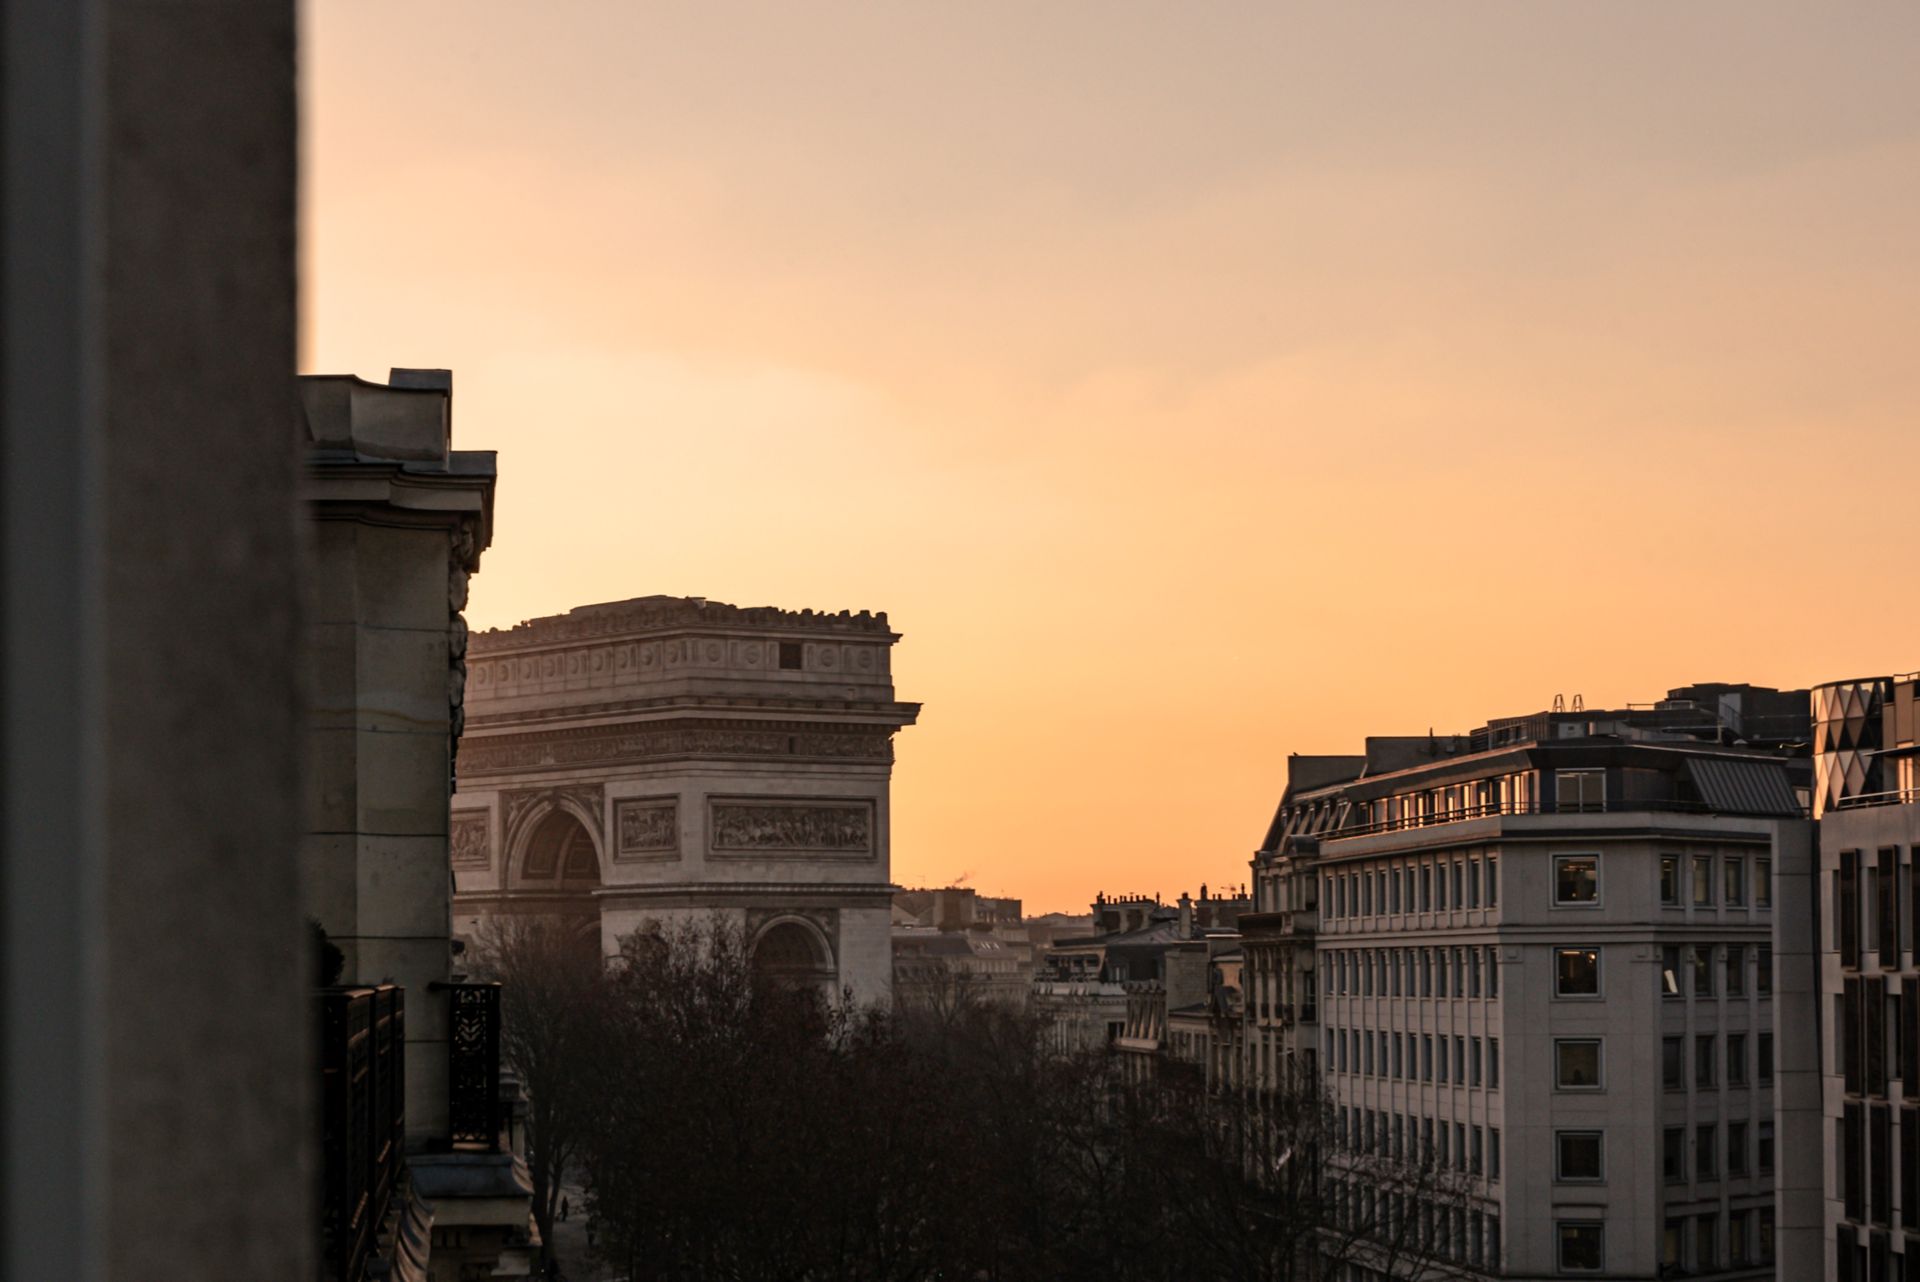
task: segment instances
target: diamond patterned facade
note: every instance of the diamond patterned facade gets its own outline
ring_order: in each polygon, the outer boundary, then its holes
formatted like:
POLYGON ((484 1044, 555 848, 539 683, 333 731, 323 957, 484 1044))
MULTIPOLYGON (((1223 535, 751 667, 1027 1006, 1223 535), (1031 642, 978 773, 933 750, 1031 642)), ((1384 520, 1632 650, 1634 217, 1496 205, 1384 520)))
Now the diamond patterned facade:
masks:
POLYGON ((1815 781, 1814 812, 1816 818, 1847 800, 1880 792, 1883 786, 1878 758, 1883 745, 1883 725, 1890 684, 1886 677, 1826 684, 1812 689, 1815 781))

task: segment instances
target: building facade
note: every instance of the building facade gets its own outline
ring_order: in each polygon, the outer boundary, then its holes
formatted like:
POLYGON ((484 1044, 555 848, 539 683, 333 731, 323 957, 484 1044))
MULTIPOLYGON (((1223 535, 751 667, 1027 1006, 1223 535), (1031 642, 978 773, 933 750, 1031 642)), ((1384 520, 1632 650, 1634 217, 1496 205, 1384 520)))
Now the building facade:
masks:
POLYGON ((1734 727, 1740 707, 1790 707, 1791 693, 1716 686, 1676 691, 1654 708, 1509 718, 1460 737, 1369 740, 1363 756, 1301 758, 1254 868, 1258 911, 1241 919, 1247 978, 1247 1080, 1256 1086, 1318 1080, 1330 1091, 1347 1142, 1441 1165, 1472 1190, 1460 1205, 1416 1209, 1432 1249, 1466 1273, 1513 1278, 1645 1278, 1687 1271, 1756 1279, 1773 1276, 1775 1138, 1772 931, 1775 850, 1806 841, 1805 717, 1734 727))
POLYGON ((538 912, 572 915, 612 953, 631 932, 719 915, 743 930, 758 968, 864 1002, 885 1002, 891 988, 889 804, 894 734, 914 721, 919 705, 896 702, 889 669, 893 634, 884 615, 741 608, 702 599, 655 597, 585 607, 473 637, 453 843, 456 917, 463 933, 477 931, 495 913, 538 912))
POLYGON ((1804 1030, 1790 1041, 1796 1084, 1781 1101, 1780 1126, 1797 1152, 1823 1157, 1818 1169, 1808 1160, 1796 1173, 1805 1177, 1782 1190, 1781 1211, 1794 1264, 1792 1276, 1840 1282, 1894 1282, 1920 1273, 1920 967, 1920 866, 1920 673, 1832 683, 1814 689, 1816 800, 1820 815, 1817 862, 1810 862, 1801 915, 1782 925, 1782 948, 1805 952, 1807 980, 1783 1014, 1782 1030, 1804 1030))
POLYGON ((312 525, 307 751, 310 814, 300 859, 310 912, 339 954, 340 977, 320 994, 323 1277, 343 1282, 381 1275, 402 1282, 463 1282, 466 1278, 527 1276, 539 1245, 526 1167, 512 1150, 499 1088, 497 986, 457 983, 448 869, 451 791, 465 680, 467 582, 492 538, 495 455, 452 449, 451 378, 446 371, 394 370, 388 385, 347 376, 300 378, 298 404, 308 446, 305 496, 312 525))

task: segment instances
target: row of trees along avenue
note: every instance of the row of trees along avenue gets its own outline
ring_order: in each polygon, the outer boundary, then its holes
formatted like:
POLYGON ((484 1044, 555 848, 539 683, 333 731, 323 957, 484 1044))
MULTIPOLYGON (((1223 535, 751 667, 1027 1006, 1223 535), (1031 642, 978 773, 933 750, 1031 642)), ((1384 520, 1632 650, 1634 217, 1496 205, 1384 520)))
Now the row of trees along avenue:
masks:
POLYGON ((614 964, 604 966, 590 937, 550 919, 524 917, 496 923, 477 949, 481 965, 503 982, 503 1051, 530 1095, 527 1138, 539 1229, 550 1243, 563 1180, 582 1189, 604 1268, 614 1276, 675 1282, 1035 1282, 1082 1278, 1116 1282, 1306 1282, 1351 1261, 1406 1279, 1438 1275, 1459 1251, 1468 1187, 1433 1164, 1345 1143, 1333 1111, 1312 1088, 1263 1095, 1209 1092, 1169 1065, 1150 1086, 1124 1085, 1109 1052, 1059 1054, 1030 1016, 964 1000, 929 1009, 856 1012, 756 977, 740 932, 720 921, 627 937, 614 964))

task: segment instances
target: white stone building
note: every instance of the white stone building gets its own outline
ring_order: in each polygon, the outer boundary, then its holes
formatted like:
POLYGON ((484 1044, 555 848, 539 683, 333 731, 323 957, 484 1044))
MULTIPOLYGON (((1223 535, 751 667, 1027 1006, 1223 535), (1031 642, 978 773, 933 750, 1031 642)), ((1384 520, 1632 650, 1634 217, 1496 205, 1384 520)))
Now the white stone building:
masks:
POLYGON ((534 911, 570 914, 596 929, 609 955, 623 936, 647 926, 722 914, 746 932, 757 966, 867 1002, 886 1002, 891 990, 889 802, 893 734, 916 719, 919 706, 894 700, 887 616, 737 607, 700 599, 657 596, 580 608, 473 637, 453 836, 457 929, 471 934, 493 913, 534 911))
MULTIPOLYGON (((1350 1143, 1430 1160, 1467 1182, 1464 1202, 1404 1208, 1432 1249, 1469 1276, 1640 1278, 1705 1273, 1755 1279, 1773 1277, 1775 1140, 1772 930, 1775 859, 1808 841, 1792 748, 1732 747, 1665 704, 1659 712, 1547 714, 1488 725, 1466 737, 1369 740, 1366 756, 1305 759, 1254 865, 1258 911, 1240 918, 1246 956, 1249 1083, 1280 1083, 1297 1067, 1326 1085, 1350 1143)), ((1776 692, 1751 692, 1770 708, 1776 692)))

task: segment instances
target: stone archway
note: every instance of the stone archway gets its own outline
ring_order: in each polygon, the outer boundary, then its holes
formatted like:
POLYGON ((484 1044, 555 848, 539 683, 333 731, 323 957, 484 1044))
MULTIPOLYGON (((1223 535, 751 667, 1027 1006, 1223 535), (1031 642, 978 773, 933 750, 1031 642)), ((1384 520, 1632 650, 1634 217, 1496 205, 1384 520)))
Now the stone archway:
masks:
POLYGON ((602 887, 599 854, 592 835, 576 815, 558 805, 541 817, 527 834, 509 868, 509 888, 525 897, 525 908, 537 910, 541 900, 549 911, 583 918, 583 929, 588 919, 598 921, 594 895, 602 887))
POLYGON ((826 996, 831 994, 837 975, 830 947, 814 925, 801 920, 788 918, 773 922, 761 930, 753 944, 751 962, 755 975, 788 987, 816 989, 826 996))

